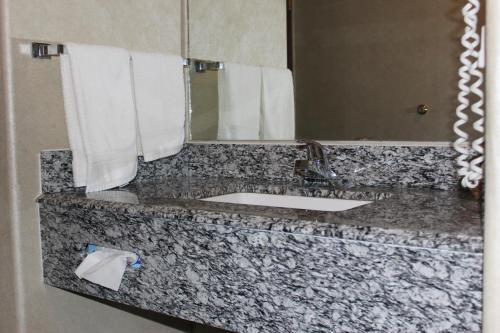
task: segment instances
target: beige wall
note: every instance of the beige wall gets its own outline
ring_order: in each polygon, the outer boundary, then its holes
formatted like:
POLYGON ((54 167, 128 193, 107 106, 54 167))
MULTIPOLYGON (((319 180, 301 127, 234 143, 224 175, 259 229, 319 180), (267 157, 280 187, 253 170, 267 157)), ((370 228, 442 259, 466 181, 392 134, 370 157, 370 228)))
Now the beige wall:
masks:
POLYGON ((294 71, 296 84, 297 136, 327 140, 354 140, 358 139, 407 141, 449 141, 453 139, 452 129, 456 107, 458 58, 461 51, 459 41, 463 28, 460 11, 465 1, 445 0, 371 0, 332 1, 328 0, 294 0, 294 71), (432 110, 424 116, 416 113, 418 104, 429 104, 432 110))
POLYGON ((198 59, 240 63, 252 65, 275 67, 287 67, 286 38, 286 0, 189 0, 189 57, 198 59))
POLYGON ((495 333, 500 332, 500 246, 500 212, 498 208, 500 200, 500 84, 500 1, 487 1, 487 35, 486 45, 487 73, 486 110, 487 114, 486 121, 486 161, 485 176, 486 182, 485 195, 484 260, 483 333, 495 333))
POLYGON ((14 185, 9 161, 12 153, 11 136, 12 131, 10 125, 11 113, 8 105, 9 101, 8 96, 8 55, 7 51, 8 45, 8 34, 6 22, 6 12, 3 0, 0 0, 0 252, 4 258, 3 263, 0 267, 0 332, 17 332, 19 321, 17 309, 19 298, 16 292, 18 286, 16 282, 17 258, 15 254, 13 225, 14 199, 12 188, 14 185))
MULTIPOLYGON (((1 20, 10 31, 7 36, 12 44, 11 53, 13 64, 7 64, 13 75, 8 86, 13 88, 14 95, 7 100, 13 107, 0 114, 0 212, 0 250, 4 259, 0 269, 0 331, 12 333, 21 332, 57 333, 102 332, 108 333, 165 332, 190 332, 194 329, 191 323, 159 316, 151 318, 131 313, 44 285, 42 280, 41 249, 38 211, 34 199, 40 194, 39 165, 39 152, 44 149, 69 148, 65 124, 58 59, 46 60, 35 60, 20 51, 28 41, 81 42, 117 46, 142 51, 181 53, 181 0, 155 0, 143 1, 121 0, 9 0, 5 0, 1 10, 9 9, 10 21, 1 20), (13 265, 15 252, 19 254, 17 267, 13 265), (15 141, 9 142, 5 137, 11 132, 15 141), (6 125, 7 114, 12 114, 12 122, 6 125), (22 305, 16 314, 16 297, 22 305), (11 161, 14 167, 10 173, 7 167, 11 161), (14 160, 8 157, 9 149, 13 154, 14 160), (7 215, 12 210, 12 216, 7 215)), ((9 50, 2 46, 2 51, 9 50)))
POLYGON ((23 39, 87 43, 109 45, 144 51, 168 52, 180 55, 181 45, 180 31, 181 27, 181 0, 150 0, 146 1, 126 0, 11 0, 11 37, 23 39))

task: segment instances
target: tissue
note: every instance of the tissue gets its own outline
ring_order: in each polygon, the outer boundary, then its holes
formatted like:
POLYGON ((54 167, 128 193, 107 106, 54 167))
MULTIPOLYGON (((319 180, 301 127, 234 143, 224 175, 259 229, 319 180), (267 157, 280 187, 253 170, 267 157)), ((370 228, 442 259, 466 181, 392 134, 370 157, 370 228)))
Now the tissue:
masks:
POLYGON ((99 247, 89 244, 87 251, 88 254, 75 271, 75 273, 80 279, 84 279, 115 291, 118 291, 127 265, 129 265, 133 268, 140 268, 140 259, 138 255, 131 252, 99 247))

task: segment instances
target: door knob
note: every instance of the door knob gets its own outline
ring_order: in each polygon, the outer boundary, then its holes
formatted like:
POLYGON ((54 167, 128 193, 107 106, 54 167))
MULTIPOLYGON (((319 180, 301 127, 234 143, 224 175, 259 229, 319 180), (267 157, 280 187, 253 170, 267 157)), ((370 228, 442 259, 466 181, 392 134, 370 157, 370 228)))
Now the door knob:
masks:
POLYGON ((418 106, 417 111, 418 114, 423 115, 427 114, 430 110, 430 107, 428 105, 422 104, 418 106))

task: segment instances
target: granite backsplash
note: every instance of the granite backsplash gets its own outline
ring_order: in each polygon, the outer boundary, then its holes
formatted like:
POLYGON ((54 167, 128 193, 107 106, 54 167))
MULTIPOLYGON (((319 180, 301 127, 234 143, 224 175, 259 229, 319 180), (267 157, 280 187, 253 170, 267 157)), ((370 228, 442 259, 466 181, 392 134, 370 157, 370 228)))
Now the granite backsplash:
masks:
MULTIPOLYGON (((456 154, 452 147, 440 146, 412 146, 348 145, 326 145, 325 151, 335 171, 340 175, 341 183, 346 186, 420 187, 447 190, 456 188, 458 183, 455 165, 456 154)), ((307 156, 304 150, 298 149, 296 145, 230 144, 206 144, 188 143, 180 153, 174 156, 147 163, 140 158, 136 182, 148 182, 169 177, 181 177, 212 178, 216 177, 237 178, 249 178, 263 180, 291 180, 293 176, 293 167, 295 159, 303 159, 307 156)), ((43 193, 50 193, 74 190, 72 176, 72 159, 70 150, 55 150, 41 152, 41 176, 43 193)))

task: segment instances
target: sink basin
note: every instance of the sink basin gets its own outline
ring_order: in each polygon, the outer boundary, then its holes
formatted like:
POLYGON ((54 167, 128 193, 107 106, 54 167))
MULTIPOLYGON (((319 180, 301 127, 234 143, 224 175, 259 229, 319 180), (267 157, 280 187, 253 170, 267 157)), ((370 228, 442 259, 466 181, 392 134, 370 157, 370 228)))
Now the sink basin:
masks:
POLYGON ((280 195, 253 193, 234 193, 202 199, 200 200, 207 201, 240 204, 265 206, 274 207, 289 208, 324 211, 342 211, 365 205, 372 203, 372 201, 367 201, 349 200, 326 198, 306 197, 300 196, 280 195))

